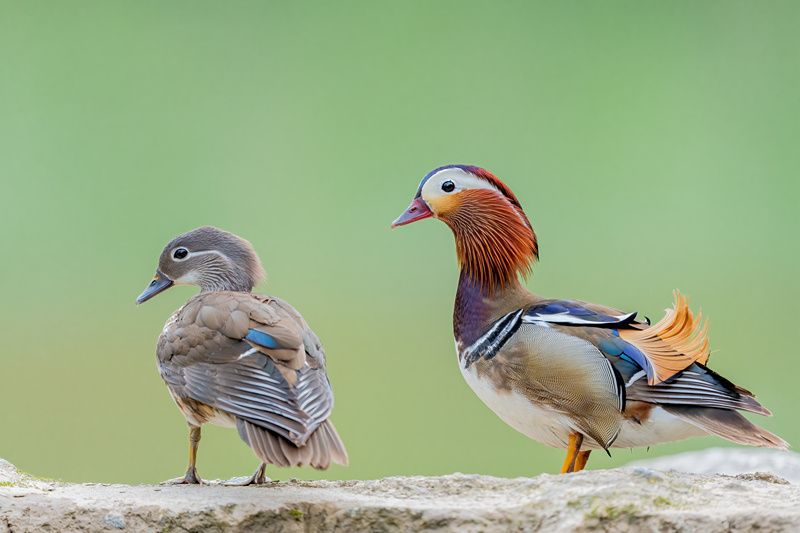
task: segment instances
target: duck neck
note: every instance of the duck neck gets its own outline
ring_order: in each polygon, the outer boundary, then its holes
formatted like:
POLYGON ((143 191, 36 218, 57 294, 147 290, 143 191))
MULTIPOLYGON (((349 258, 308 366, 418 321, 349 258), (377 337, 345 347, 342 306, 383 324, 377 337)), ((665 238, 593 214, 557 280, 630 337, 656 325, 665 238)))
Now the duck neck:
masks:
POLYGON ((518 205, 488 191, 472 191, 462 199, 462 206, 443 220, 452 228, 456 243, 456 251, 461 271, 454 313, 454 332, 457 341, 471 344, 482 334, 489 323, 529 300, 533 296, 520 284, 520 278, 529 274, 532 263, 538 258, 538 246, 536 236, 527 218, 518 205))
POLYGON ((489 289, 465 270, 461 270, 453 314, 454 336, 457 342, 462 345, 471 345, 484 333, 488 325, 501 316, 509 312, 522 307, 534 297, 516 278, 502 288, 489 289))
POLYGON ((202 293, 209 292, 225 291, 250 293, 254 286, 254 281, 245 269, 206 269, 199 281, 202 293))

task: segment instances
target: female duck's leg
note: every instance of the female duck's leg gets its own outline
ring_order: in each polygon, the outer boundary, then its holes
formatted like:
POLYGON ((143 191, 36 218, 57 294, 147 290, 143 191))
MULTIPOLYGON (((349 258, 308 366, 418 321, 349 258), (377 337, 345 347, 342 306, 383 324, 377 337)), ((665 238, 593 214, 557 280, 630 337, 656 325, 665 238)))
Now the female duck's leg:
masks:
POLYGON ((580 451, 583 439, 583 435, 579 433, 570 433, 568 443, 567 454, 561 469, 561 473, 570 473, 574 471, 577 457, 580 451))
POLYGON ((163 482, 163 484, 201 484, 202 480, 198 476, 196 470, 196 464, 197 452, 201 435, 201 427, 189 424, 189 464, 185 477, 173 479, 163 482))
POLYGON ((262 463, 253 475, 251 479, 251 484, 263 484, 269 481, 265 474, 266 467, 266 463, 262 463))
POLYGON ((247 478, 243 477, 234 478, 225 482, 224 485, 229 486, 242 486, 259 485, 264 484, 271 480, 265 476, 266 463, 261 463, 260 465, 253 475, 247 478))
POLYGON ((189 451, 189 466, 185 478, 187 483, 194 484, 200 484, 202 480, 197 476, 196 465, 197 453, 201 436, 201 426, 190 426, 189 437, 190 446, 189 451))

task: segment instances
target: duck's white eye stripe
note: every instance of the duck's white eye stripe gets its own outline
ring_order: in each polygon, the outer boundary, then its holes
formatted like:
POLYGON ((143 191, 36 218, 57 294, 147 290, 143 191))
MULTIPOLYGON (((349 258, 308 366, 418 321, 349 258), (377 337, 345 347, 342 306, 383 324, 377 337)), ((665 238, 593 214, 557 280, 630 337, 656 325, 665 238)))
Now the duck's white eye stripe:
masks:
POLYGON ((422 187, 421 192, 423 199, 432 199, 452 192, 465 190, 478 189, 486 189, 498 191, 496 187, 487 181, 472 174, 460 168, 455 168, 451 167, 442 170, 434 174, 426 181, 422 187), (452 183, 453 188, 449 190, 445 189, 445 185, 448 181, 452 183))
POLYGON ((173 251, 172 256, 174 260, 179 261, 183 261, 192 257, 207 255, 216 255, 228 261, 230 261, 228 257, 220 251, 214 250, 208 250, 192 252, 183 247, 178 247, 173 251), (182 251, 186 254, 178 253, 182 251))

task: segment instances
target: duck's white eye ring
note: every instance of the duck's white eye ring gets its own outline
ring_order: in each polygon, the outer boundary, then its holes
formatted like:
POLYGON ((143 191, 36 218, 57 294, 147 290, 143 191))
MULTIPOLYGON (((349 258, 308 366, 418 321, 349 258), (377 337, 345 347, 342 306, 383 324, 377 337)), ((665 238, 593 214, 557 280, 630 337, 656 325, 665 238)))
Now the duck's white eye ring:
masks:
POLYGON ((183 247, 179 247, 174 250, 172 254, 173 259, 174 259, 179 261, 184 259, 189 256, 189 251, 185 248, 183 247))
POLYGON ((455 190, 455 186, 454 182, 450 180, 447 180, 442 183, 441 188, 443 191, 449 193, 455 190))

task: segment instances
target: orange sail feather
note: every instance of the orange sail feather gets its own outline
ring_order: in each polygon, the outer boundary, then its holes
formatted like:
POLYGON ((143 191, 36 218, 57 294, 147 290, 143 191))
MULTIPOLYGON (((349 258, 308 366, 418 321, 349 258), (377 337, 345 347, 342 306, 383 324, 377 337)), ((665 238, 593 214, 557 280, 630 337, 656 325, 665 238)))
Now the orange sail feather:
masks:
POLYGON ((664 317, 657 323, 643 330, 619 330, 620 337, 641 350, 652 364, 655 371, 649 378, 649 384, 654 385, 670 378, 695 363, 706 364, 710 356, 709 343, 707 336, 708 322, 703 322, 700 312, 695 316, 690 310, 686 299, 678 290, 674 291, 675 302, 673 308, 667 309, 664 317))

